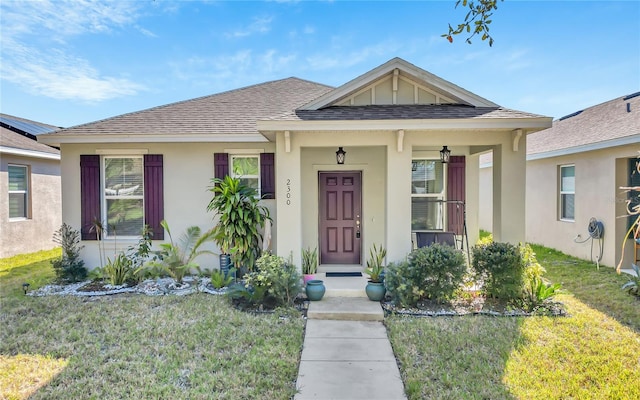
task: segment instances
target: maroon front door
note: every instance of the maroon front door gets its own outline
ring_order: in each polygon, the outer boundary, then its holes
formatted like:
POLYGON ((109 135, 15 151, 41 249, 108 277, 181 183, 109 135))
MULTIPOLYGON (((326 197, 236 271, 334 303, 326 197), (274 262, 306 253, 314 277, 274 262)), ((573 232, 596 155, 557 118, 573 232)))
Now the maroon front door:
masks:
POLYGON ((361 264, 361 172, 319 172, 319 194, 320 260, 320 264, 361 264))

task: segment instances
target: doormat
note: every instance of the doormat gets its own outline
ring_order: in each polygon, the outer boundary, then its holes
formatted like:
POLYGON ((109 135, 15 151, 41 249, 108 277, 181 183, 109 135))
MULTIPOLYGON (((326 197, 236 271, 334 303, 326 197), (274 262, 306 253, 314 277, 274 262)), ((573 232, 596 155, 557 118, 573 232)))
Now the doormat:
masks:
POLYGON ((326 272, 326 277, 361 277, 363 273, 359 272, 326 272))

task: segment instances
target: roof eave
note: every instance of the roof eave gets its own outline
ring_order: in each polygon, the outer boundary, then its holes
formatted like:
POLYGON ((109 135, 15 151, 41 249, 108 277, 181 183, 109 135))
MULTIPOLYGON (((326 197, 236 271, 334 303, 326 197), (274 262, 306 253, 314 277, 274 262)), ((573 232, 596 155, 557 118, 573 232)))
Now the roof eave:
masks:
POLYGON ((211 134, 169 135, 127 134, 114 134, 66 135, 59 134, 55 135, 42 135, 38 136, 38 141, 53 146, 59 146, 62 144, 104 143, 122 142, 129 143, 178 143, 182 142, 187 143, 201 142, 206 143, 231 142, 268 142, 269 140, 261 134, 211 134))
MULTIPOLYGON (((527 156, 527 161, 530 161, 548 158, 558 157, 591 151, 601 150, 619 146, 632 145, 637 145, 640 141, 640 134, 594 143, 591 143, 577 146, 535 153, 529 153, 527 156)), ((633 151, 637 153, 637 148, 633 151)))
POLYGON ((269 131, 325 131, 340 130, 353 131, 376 130, 392 130, 403 129, 407 130, 462 129, 524 129, 527 134, 549 128, 552 123, 552 117, 538 117, 534 118, 510 118, 460 119, 437 119, 375 120, 348 120, 326 121, 285 121, 263 120, 257 121, 258 130, 262 132, 269 131))
POLYGON ((0 153, 28 157, 45 159, 60 160, 60 154, 43 152, 39 151, 23 149, 14 148, 5 146, 0 146, 0 153))

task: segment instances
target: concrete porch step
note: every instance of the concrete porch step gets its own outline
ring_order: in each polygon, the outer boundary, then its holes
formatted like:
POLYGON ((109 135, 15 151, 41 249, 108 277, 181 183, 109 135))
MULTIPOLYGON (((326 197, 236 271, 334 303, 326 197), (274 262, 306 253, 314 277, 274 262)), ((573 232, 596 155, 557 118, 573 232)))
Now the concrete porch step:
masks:
POLYGON ((323 280, 326 289, 325 298, 330 297, 366 297, 365 286, 366 288, 367 280, 366 276, 358 277, 331 277, 327 278, 325 273, 316 273, 316 279, 323 280))
POLYGON ((314 301, 310 302, 307 312, 308 319, 331 320, 368 321, 382 321, 384 318, 384 313, 379 302, 371 301, 366 297, 325 297, 320 301, 314 301))

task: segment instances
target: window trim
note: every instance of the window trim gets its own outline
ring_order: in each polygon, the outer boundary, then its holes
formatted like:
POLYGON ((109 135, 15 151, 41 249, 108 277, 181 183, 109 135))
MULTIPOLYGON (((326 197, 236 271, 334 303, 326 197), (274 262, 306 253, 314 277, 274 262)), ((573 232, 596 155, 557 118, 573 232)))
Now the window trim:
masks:
POLYGON ((143 222, 140 228, 140 233, 146 224, 145 201, 145 180, 144 171, 145 163, 143 154, 137 153, 135 154, 114 154, 104 155, 100 157, 100 187, 101 219, 105 224, 105 234, 103 239, 136 239, 140 237, 140 234, 136 235, 117 235, 110 235, 110 230, 108 226, 108 213, 107 200, 132 199, 137 199, 142 200, 142 210, 143 222), (142 183, 142 195, 128 196, 120 196, 116 195, 107 197, 105 188, 106 180, 106 165, 105 160, 110 158, 136 158, 141 160, 142 169, 141 173, 142 183))
POLYGON ((31 171, 29 165, 25 165, 8 163, 7 172, 7 183, 8 197, 12 194, 24 194, 24 216, 15 217, 11 217, 10 212, 10 202, 8 199, 7 203, 9 207, 9 221, 21 221, 30 219, 31 215, 30 211, 31 207, 31 171), (10 180, 9 167, 23 168, 25 171, 24 175, 25 177, 25 190, 13 190, 9 189, 10 180))
MULTIPOLYGON (((412 163, 415 161, 434 161, 442 163, 442 189, 440 193, 413 193, 410 188, 410 195, 411 199, 416 198, 432 198, 442 200, 447 200, 447 186, 448 182, 447 177, 448 170, 438 157, 434 156, 431 157, 427 156, 420 156, 416 157, 412 157, 412 163)), ((422 232, 445 231, 448 224, 448 218, 447 211, 445 207, 445 203, 441 203, 443 215, 442 227, 439 229, 411 229, 411 232, 422 232)), ((411 209, 411 213, 413 213, 413 209, 411 209)))
POLYGON ((261 167, 260 152, 243 152, 241 153, 228 153, 229 169, 229 177, 234 178, 257 179, 257 198, 261 200, 262 192, 261 171, 261 167), (257 166, 257 175, 236 175, 233 167, 233 163, 235 158, 252 158, 256 160, 257 166))
POLYGON ((558 202, 558 217, 560 221, 569 222, 575 222, 575 164, 566 164, 564 165, 559 165, 559 170, 558 202), (573 175, 574 187, 572 191, 567 190, 563 190, 563 186, 562 177, 563 179, 562 171, 566 168, 573 168, 573 175), (574 203, 574 214, 573 218, 569 218, 564 216, 563 202, 563 196, 567 195, 573 195, 574 203))

